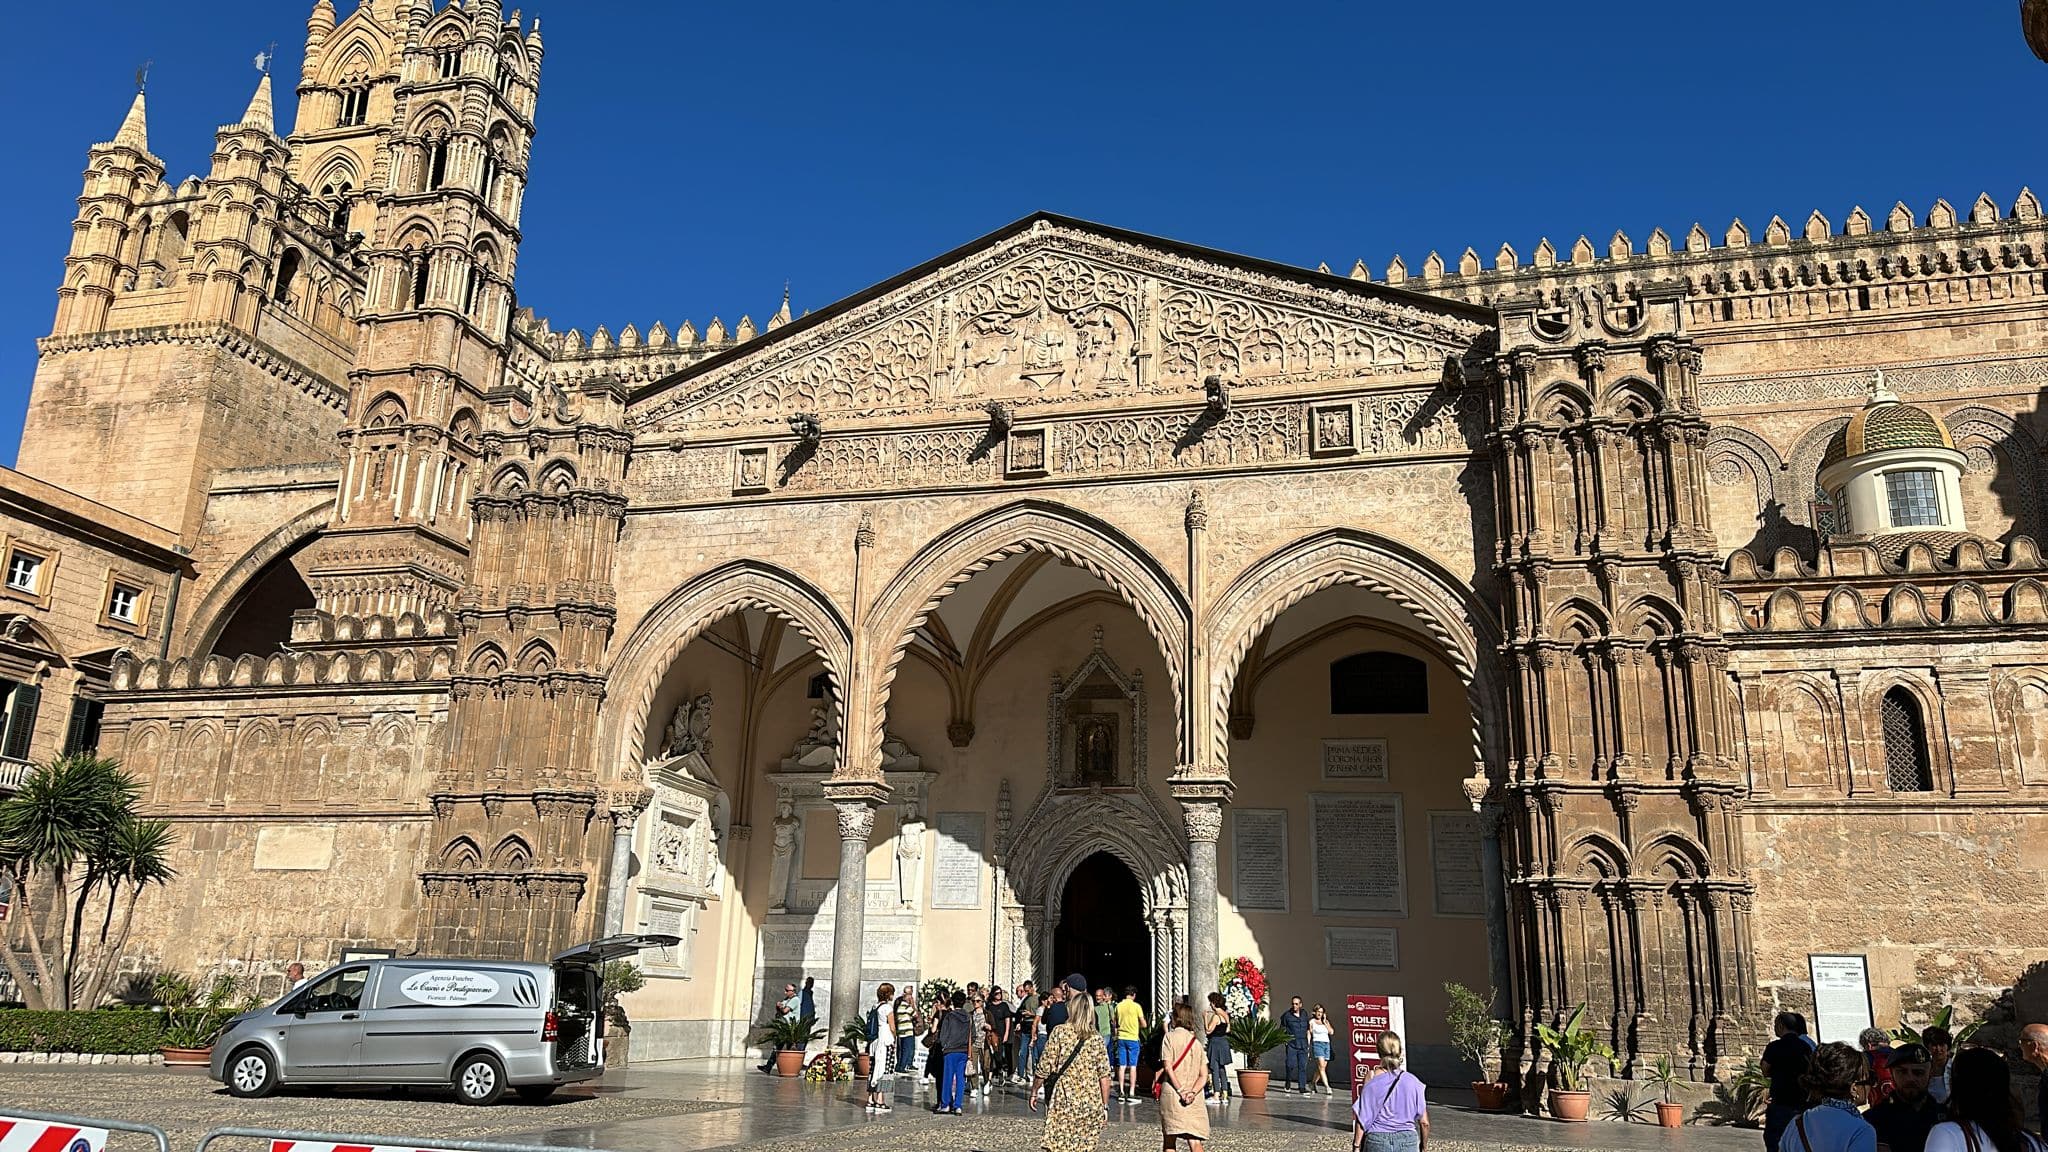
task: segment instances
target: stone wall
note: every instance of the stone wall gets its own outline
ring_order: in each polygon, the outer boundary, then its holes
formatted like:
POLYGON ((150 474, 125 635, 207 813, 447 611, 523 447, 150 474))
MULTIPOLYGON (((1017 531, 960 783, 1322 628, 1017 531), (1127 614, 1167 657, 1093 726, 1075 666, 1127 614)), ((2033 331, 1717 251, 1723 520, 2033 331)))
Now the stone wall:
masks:
POLYGON ((427 797, 440 761, 447 711, 446 676, 427 678, 432 657, 405 656, 420 678, 366 680, 354 659, 309 655, 228 664, 132 666, 118 674, 101 747, 144 782, 144 814, 172 821, 179 835, 172 862, 180 877, 143 898, 127 964, 202 972, 229 961, 258 965, 301 959, 312 970, 334 960, 344 948, 410 949, 414 944, 425 836, 433 820, 427 797))

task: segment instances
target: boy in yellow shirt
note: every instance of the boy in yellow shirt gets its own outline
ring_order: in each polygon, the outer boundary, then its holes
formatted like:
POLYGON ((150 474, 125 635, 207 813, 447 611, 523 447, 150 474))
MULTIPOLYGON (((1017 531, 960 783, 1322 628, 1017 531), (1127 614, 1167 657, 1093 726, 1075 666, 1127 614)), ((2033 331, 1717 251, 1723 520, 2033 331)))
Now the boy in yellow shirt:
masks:
POLYGON ((1137 1067, 1140 1056, 1140 1040, 1148 1022, 1145 1012, 1136 1000, 1136 987, 1127 985, 1123 991, 1123 997, 1114 1007, 1114 1048, 1116 1085, 1120 1095, 1127 1100, 1137 1100, 1135 1087, 1137 1067))

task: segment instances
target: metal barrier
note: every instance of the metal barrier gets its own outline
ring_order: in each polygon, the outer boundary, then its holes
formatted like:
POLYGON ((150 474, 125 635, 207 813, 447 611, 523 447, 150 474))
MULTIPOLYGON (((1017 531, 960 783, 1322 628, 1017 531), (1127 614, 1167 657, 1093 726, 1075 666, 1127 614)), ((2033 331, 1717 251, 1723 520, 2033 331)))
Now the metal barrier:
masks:
MULTIPOLYGON (((408 1152, 427 1150, 434 1152, 564 1152, 558 1147, 483 1141, 467 1141, 432 1139, 418 1140, 403 1137, 328 1133, 292 1130, 233 1127, 220 1127, 209 1130, 202 1138, 194 1152, 207 1152, 214 1140, 226 1138, 242 1138, 303 1143, 356 1152, 370 1152, 375 1149, 399 1149, 408 1152)), ((605 1152, 601 1149, 578 1149, 577 1152, 605 1152)))
POLYGON ((9 1119, 33 1121, 42 1123, 138 1134, 151 1136, 155 1141, 159 1152, 170 1152, 169 1139, 164 1131, 154 1126, 123 1121, 23 1110, 0 1105, 0 1120, 9 1119))

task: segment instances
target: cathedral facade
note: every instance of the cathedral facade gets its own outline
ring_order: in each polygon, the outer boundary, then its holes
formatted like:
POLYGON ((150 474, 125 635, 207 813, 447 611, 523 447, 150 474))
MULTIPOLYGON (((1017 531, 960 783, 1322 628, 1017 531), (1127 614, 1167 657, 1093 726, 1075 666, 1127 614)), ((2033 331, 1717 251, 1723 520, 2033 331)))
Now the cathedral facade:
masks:
POLYGON ((78 746, 121 759, 179 834, 178 879, 143 901, 131 965, 271 974, 377 952, 532 958, 620 930, 675 934, 630 1002, 637 1056, 738 1054, 784 980, 812 974, 835 1023, 883 979, 1040 980, 1080 969, 1161 1003, 1214 990, 1223 957, 1257 958, 1277 992, 1341 1010, 1346 993, 1399 993, 1424 1064, 1446 1055, 1443 981, 1498 988, 1527 1071, 1532 1029, 1583 1004, 1629 1067, 1667 1055, 1693 1078, 1722 1077, 1766 1039, 1772 1009, 1812 1009, 1810 955, 1865 955, 1879 1022, 2047 995, 2048 575, 2040 555, 2048 364, 2048 233, 2035 196, 1628 238, 1332 275, 1040 213, 807 315, 557 332, 513 296, 543 40, 494 1, 365 0, 344 18, 317 2, 290 134, 273 123, 267 75, 200 175, 172 184, 148 147, 144 98, 91 156, 51 336, 43 340, 18 471, 0 478, 8 552, 0 669, 12 698, 0 770, 78 746))

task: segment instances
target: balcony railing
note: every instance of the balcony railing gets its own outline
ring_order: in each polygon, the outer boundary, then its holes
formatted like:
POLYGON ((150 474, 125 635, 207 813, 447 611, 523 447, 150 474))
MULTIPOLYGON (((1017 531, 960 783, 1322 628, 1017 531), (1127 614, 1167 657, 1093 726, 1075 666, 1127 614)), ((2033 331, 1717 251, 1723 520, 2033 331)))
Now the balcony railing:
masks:
POLYGON ((18 790, 34 767, 31 762, 10 757, 0 757, 0 792, 10 792, 18 790))

